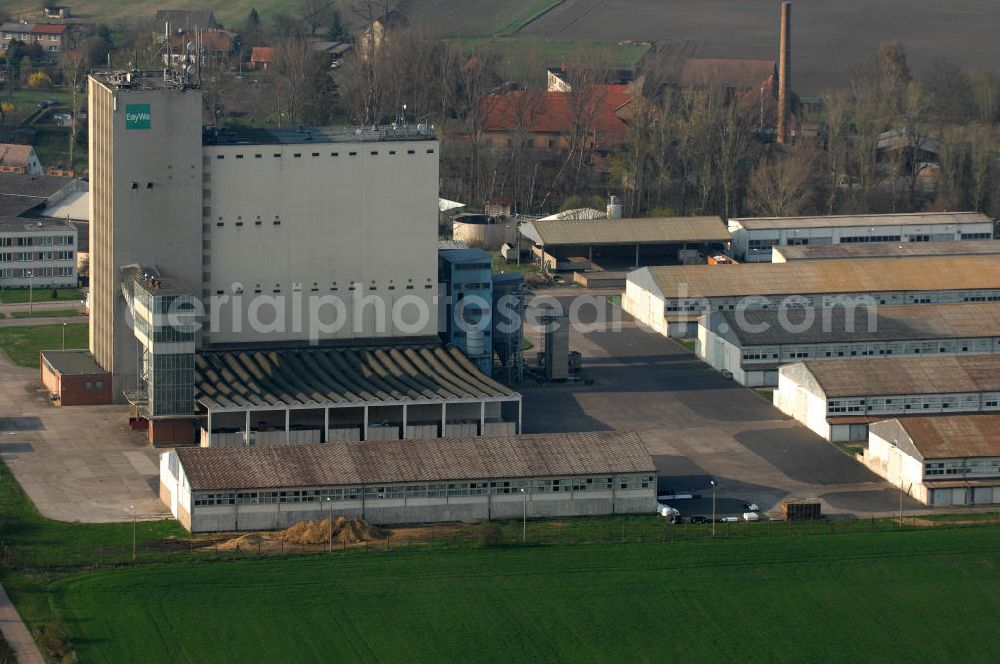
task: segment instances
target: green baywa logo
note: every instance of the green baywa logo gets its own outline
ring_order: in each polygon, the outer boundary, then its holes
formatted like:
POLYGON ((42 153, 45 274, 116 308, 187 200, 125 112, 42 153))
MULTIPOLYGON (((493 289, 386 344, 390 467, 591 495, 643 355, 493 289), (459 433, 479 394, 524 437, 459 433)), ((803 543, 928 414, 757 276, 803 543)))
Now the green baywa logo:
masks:
POLYGON ((149 129, 151 126, 151 113, 149 104, 127 104, 125 109, 126 129, 149 129))

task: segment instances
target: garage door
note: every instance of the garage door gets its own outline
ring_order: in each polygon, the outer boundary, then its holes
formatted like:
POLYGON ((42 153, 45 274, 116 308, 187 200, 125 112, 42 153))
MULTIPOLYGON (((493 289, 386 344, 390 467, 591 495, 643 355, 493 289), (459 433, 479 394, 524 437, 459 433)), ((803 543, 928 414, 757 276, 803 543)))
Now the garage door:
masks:
POLYGON ((850 427, 850 441, 867 441, 868 437, 868 424, 852 424, 850 427))
POLYGON ((993 487, 977 487, 973 489, 973 504, 988 504, 992 503, 993 493, 993 487))
POLYGON ((952 493, 951 489, 937 489, 933 491, 933 506, 946 506, 951 505, 951 499, 952 493))

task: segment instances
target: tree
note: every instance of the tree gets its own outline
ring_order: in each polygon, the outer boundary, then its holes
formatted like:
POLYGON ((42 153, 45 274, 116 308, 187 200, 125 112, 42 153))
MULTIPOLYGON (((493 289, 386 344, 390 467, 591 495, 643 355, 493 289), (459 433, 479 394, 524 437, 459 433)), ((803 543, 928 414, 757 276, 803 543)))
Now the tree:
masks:
POLYGON ((33 89, 38 90, 46 90, 52 88, 52 81, 51 77, 47 72, 37 71, 30 74, 27 79, 28 86, 33 89))
POLYGON ((255 7, 252 7, 245 18, 240 31, 240 37, 243 44, 249 46, 260 45, 263 40, 263 30, 259 14, 255 7))
POLYGON ((349 36, 346 27, 343 22, 341 13, 339 9, 334 8, 331 13, 329 22, 328 35, 331 40, 336 41, 345 41, 349 36))
POLYGON ((975 106, 975 117, 977 121, 984 123, 995 123, 1000 121, 1000 72, 988 70, 978 70, 969 74, 968 78, 972 89, 972 94, 975 106))
POLYGON ((797 146, 789 152, 776 152, 758 162, 749 177, 746 205, 752 213, 762 216, 796 216, 812 210, 817 191, 819 153, 811 146, 797 146))
POLYGON ((80 89, 84 79, 85 71, 83 60, 80 54, 75 51, 65 54, 60 66, 65 86, 70 90, 70 125, 68 153, 69 168, 74 169, 75 149, 77 138, 78 116, 80 112, 80 89))
POLYGON ((309 35, 314 36, 318 28, 327 25, 331 18, 331 14, 336 10, 332 0, 298 0, 298 9, 304 23, 309 29, 309 35))

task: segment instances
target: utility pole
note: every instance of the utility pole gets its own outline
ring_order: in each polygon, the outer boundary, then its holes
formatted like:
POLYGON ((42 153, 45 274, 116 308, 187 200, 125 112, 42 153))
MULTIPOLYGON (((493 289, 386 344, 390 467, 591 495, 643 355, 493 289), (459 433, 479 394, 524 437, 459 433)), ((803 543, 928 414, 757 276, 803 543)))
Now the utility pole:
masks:
POLYGON ((522 493, 523 501, 523 511, 522 534, 522 543, 526 543, 526 519, 527 497, 527 493, 525 489, 521 487, 520 492, 522 493))
POLYGON ((133 527, 132 550, 132 560, 135 561, 136 559, 136 524, 137 520, 136 515, 136 508, 133 503, 130 507, 132 511, 133 520, 133 527))
POLYGON ((328 552, 332 553, 332 504, 331 497, 326 497, 326 501, 329 507, 329 513, 330 515, 328 525, 328 552))
POLYGON ((28 270, 27 274, 29 281, 29 318, 33 318, 33 274, 32 270, 28 270))
POLYGON ((711 480, 712 492, 712 536, 714 537, 716 533, 716 493, 717 485, 715 480, 711 480))

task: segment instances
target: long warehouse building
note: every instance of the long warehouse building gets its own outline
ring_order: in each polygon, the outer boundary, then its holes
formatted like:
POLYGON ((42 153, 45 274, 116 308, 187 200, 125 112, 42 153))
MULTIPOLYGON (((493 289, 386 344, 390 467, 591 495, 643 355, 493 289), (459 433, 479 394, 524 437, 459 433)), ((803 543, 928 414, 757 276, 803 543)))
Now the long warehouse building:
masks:
POLYGON ((922 212, 918 213, 789 217, 743 218, 730 219, 728 226, 732 236, 733 255, 742 262, 772 262, 772 248, 791 245, 865 244, 875 242, 896 242, 894 243, 993 240, 993 220, 980 212, 922 212))
POLYGON ((999 504, 1000 500, 1000 414, 903 418, 893 419, 872 423, 863 461, 869 468, 914 498, 926 504, 935 506, 999 504))
POLYGON ((450 441, 431 439, 247 449, 180 448, 160 455, 160 497, 180 523, 191 532, 282 529, 300 521, 342 515, 380 524, 393 524, 634 513, 652 513, 656 502, 656 466, 635 432, 590 432, 454 439, 450 441))
POLYGON ((858 359, 877 357, 928 356, 1000 353, 1000 303, 971 303, 846 308, 839 307, 790 309, 784 312, 772 309, 740 312, 716 312, 703 316, 699 322, 696 355, 745 386, 777 386, 780 365, 807 360, 858 359))
POLYGON ((1000 300, 1000 262, 991 256, 946 256, 894 260, 889 270, 884 260, 874 259, 843 261, 801 261, 783 264, 753 264, 646 267, 629 273, 622 307, 640 322, 665 335, 675 337, 696 337, 699 317, 713 311, 753 310, 780 307, 826 307, 864 299, 878 305, 926 304, 1000 300))
POLYGON ((792 245, 772 248, 772 262, 777 263, 791 262, 803 260, 833 260, 875 258, 904 258, 934 256, 1000 255, 1000 241, 992 240, 986 240, 975 242, 909 242, 905 243, 889 242, 854 244, 792 245))
POLYGON ((774 405, 827 440, 834 441, 862 441, 868 439, 868 425, 874 421, 900 416, 1000 411, 1000 355, 971 355, 967 356, 894 358, 854 360, 809 361, 785 365, 779 369, 779 382, 773 396, 774 405))

